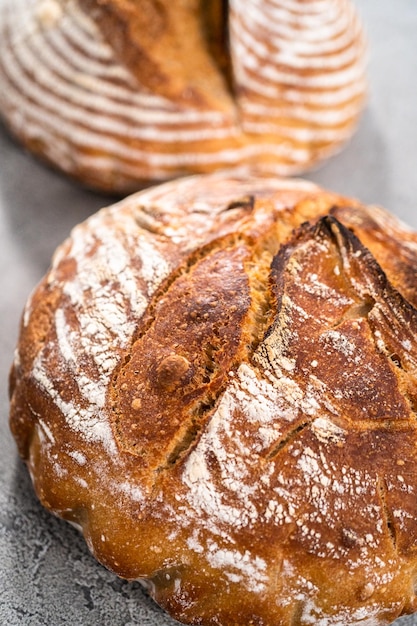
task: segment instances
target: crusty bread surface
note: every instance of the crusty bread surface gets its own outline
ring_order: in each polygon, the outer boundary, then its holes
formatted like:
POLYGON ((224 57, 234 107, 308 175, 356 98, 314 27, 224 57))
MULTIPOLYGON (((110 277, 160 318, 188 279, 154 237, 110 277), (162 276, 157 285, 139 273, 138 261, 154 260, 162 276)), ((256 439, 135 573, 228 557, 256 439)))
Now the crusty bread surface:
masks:
POLYGON ((232 626, 383 625, 417 609, 415 586, 417 571, 417 340, 417 235, 384 210, 344 198, 303 181, 209 175, 188 178, 143 191, 99 212, 77 227, 56 252, 50 270, 27 302, 10 380, 11 428, 43 505, 80 528, 96 559, 121 577, 144 580, 156 601, 178 620, 187 624, 232 626))
POLYGON ((175 0, 3 0, 0 7, 0 114, 14 135, 31 151, 84 184, 101 190, 125 194, 151 183, 188 174, 209 172, 221 169, 249 171, 254 168, 273 175, 287 175, 302 172, 334 153, 352 136, 364 103, 366 92, 366 56, 363 30, 351 0, 230 0, 175 0))

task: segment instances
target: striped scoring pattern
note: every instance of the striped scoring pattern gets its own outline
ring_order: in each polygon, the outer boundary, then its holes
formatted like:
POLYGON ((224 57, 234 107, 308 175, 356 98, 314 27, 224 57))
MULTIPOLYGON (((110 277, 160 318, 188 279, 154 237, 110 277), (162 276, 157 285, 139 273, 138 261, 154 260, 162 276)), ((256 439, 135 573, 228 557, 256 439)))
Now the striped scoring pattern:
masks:
POLYGON ((172 178, 193 172, 209 172, 220 168, 235 171, 257 169, 269 174, 290 175, 305 170, 335 151, 352 135, 366 92, 364 64, 365 48, 361 26, 349 0, 230 0, 228 11, 230 61, 232 72, 230 110, 217 110, 171 100, 148 90, 121 64, 91 16, 82 10, 77 0, 3 0, 1 9, 0 56, 0 111, 14 134, 30 149, 60 169, 90 186, 114 192, 129 192, 147 183, 172 178))

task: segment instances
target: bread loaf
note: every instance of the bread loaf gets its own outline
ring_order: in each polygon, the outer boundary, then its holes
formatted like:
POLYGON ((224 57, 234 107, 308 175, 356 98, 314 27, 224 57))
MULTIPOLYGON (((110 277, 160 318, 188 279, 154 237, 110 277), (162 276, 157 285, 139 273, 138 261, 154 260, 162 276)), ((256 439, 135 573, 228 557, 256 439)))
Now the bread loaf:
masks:
POLYGON ((80 528, 96 559, 122 577, 144 580, 156 601, 178 620, 187 624, 232 626, 253 625, 270 626, 388 624, 402 614, 416 611, 417 541, 417 289, 417 235, 380 208, 367 207, 299 180, 229 178, 214 175, 188 178, 143 191, 89 218, 58 248, 49 271, 27 302, 10 380, 11 428, 43 505, 80 528))
POLYGON ((0 9, 0 113, 12 131, 28 149, 88 186, 111 192, 129 192, 147 184, 188 174, 224 169, 246 171, 255 168, 269 174, 289 175, 306 170, 338 150, 354 131, 366 92, 364 36, 355 11, 349 0, 242 0, 202 2, 198 0, 3 0, 0 9))

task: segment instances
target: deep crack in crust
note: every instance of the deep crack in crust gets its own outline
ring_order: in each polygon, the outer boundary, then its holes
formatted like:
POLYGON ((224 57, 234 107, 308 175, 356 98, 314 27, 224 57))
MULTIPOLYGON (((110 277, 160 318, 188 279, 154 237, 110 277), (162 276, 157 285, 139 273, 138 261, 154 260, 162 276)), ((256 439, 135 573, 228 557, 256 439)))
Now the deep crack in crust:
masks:
POLYGON ((23 456, 27 459, 39 497, 48 508, 81 527, 96 558, 122 576, 146 578, 157 601, 184 623, 236 626, 252 622, 264 626, 357 624, 368 618, 381 625, 417 608, 413 582, 416 576, 417 520, 416 416, 417 314, 411 276, 417 269, 417 237, 385 214, 296 181, 238 180, 210 177, 191 179, 142 193, 96 215, 78 228, 55 256, 54 265, 27 305, 11 383, 11 425, 23 456))
POLYGON ((210 106, 232 112, 234 105, 228 91, 232 89, 230 78, 230 55, 227 39, 228 7, 220 0, 212 0, 209 6, 200 0, 190 0, 173 4, 164 0, 141 0, 140 6, 133 0, 100 0, 81 0, 81 4, 89 14, 93 14, 101 31, 116 53, 118 59, 128 67, 132 73, 147 90, 174 101, 202 108, 210 106), (167 57, 167 50, 175 52, 167 57))
MULTIPOLYGON (((277 229, 275 224, 261 238, 264 245, 255 245, 252 239, 236 233, 217 240, 195 253, 157 290, 137 331, 125 364, 117 372, 113 385, 114 424, 120 447, 138 456, 138 466, 143 464, 147 471, 168 468, 182 458, 193 445, 200 431, 212 413, 230 380, 230 373, 235 372, 242 362, 248 361, 262 338, 271 317, 271 293, 267 282, 271 259, 271 242, 277 229), (171 318, 175 310, 175 323, 171 318)), ((254 210, 254 197, 235 200, 226 207, 227 211, 239 208, 254 210)))
POLYGON ((214 405, 216 397, 224 390, 230 369, 235 368, 242 357, 241 342, 249 340, 243 328, 251 300, 245 265, 249 255, 246 245, 224 246, 204 256, 178 278, 155 304, 152 322, 145 334, 136 339, 130 351, 128 363, 119 371, 116 383, 116 430, 120 447, 149 460, 146 464, 148 470, 157 462, 156 469, 172 461, 185 446, 180 441, 193 439, 192 433, 198 431, 204 423, 204 416, 214 405))

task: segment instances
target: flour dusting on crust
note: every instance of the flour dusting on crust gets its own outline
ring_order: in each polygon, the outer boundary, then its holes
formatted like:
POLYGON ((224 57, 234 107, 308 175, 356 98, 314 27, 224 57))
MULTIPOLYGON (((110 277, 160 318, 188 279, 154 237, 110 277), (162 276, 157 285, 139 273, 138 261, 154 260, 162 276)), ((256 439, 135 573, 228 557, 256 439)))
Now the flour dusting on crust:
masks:
POLYGON ((37 492, 49 508, 82 529, 96 558, 123 577, 146 579, 154 598, 183 623, 245 623, 338 626, 346 624, 388 624, 400 615, 417 609, 415 586, 417 531, 417 428, 415 423, 417 355, 417 308, 410 276, 417 272, 417 236, 389 217, 303 182, 214 176, 181 180, 139 193, 102 211, 77 227, 56 253, 49 273, 28 300, 11 379, 13 432, 30 469, 37 492))

